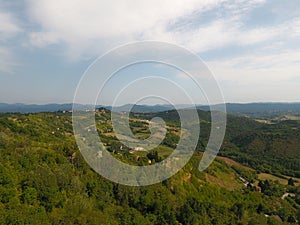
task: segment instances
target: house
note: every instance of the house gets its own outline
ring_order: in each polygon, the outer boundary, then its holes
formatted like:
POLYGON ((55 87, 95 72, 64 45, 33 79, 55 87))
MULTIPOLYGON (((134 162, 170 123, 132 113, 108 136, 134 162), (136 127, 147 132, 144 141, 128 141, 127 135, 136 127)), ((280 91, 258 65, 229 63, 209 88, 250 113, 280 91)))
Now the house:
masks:
POLYGON ((255 191, 262 193, 261 192, 261 187, 259 186, 255 186, 255 191))
POLYGON ((248 183, 247 186, 247 187, 253 191, 260 192, 261 192, 261 187, 253 184, 252 183, 248 183))
POLYGON ((147 151, 142 147, 135 147, 134 150, 137 151, 147 151))

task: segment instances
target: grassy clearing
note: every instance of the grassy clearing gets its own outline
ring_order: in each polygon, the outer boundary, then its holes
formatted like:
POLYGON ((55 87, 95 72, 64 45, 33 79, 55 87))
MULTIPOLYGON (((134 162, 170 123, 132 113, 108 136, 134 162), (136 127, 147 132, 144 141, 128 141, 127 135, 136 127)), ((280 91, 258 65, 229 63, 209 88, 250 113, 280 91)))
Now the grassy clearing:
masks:
POLYGON ((226 157, 217 156, 217 158, 223 161, 230 166, 237 166, 242 168, 246 170, 254 171, 254 169, 246 166, 231 159, 226 157))
POLYGON ((292 177, 286 177, 286 179, 281 178, 271 174, 264 173, 260 173, 259 175, 258 173, 258 179, 263 180, 268 180, 277 181, 281 184, 286 185, 288 184, 288 179, 291 178, 295 180, 297 181, 295 182, 300 182, 300 180, 296 178, 292 177))
POLYGON ((288 180, 286 179, 281 178, 270 174, 264 173, 260 173, 259 175, 258 173, 258 178, 261 180, 268 180, 277 181, 281 184, 286 185, 288 184, 288 180))
POLYGON ((239 180, 235 173, 231 170, 230 166, 223 161, 219 160, 218 161, 214 161, 210 167, 206 170, 206 175, 205 175, 207 182, 211 183, 224 188, 230 191, 236 190, 240 190, 243 186, 243 185, 239 180))

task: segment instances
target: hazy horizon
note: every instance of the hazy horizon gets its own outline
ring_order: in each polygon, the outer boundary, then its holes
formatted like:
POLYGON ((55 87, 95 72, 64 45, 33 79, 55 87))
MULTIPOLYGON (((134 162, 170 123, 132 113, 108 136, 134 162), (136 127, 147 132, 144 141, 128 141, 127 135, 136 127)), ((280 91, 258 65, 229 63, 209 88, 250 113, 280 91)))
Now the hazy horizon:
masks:
MULTIPOLYGON (((24 105, 62 105, 71 104, 90 105, 94 105, 93 103, 80 103, 66 102, 58 103, 60 102, 41 103, 26 103, 18 102, 14 103, 0 102, 0 104, 15 105, 19 105, 17 104, 24 105)), ((279 102, 273 101, 275 102, 269 101, 266 102, 225 102, 225 104, 300 104, 300 100, 299 102, 287 102, 281 101, 283 102, 277 101, 279 102)), ((170 104, 147 104, 142 104, 128 103, 124 103, 126 104, 116 105, 117 107, 127 105, 153 106, 157 106, 172 105, 170 104)), ((190 105, 192 104, 181 103, 177 103, 174 105, 182 105, 182 106, 186 105, 190 105)), ((201 104, 194 104, 197 105, 207 106, 208 105, 204 104, 199 103, 201 104)), ((96 105, 99 105, 109 107, 112 105, 105 105, 97 104, 96 105)), ((216 104, 220 104, 222 103, 218 103, 216 104)))

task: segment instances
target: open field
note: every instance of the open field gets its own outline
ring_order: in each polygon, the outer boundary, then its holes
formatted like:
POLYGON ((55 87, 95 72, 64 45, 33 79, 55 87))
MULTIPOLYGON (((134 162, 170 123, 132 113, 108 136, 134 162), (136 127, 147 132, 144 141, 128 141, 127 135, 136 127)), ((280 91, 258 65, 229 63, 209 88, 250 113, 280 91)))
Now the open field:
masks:
POLYGON ((258 178, 261 180, 268 180, 277 181, 281 184, 283 185, 287 185, 288 183, 288 179, 291 178, 295 180, 296 182, 300 182, 300 180, 296 178, 291 177, 287 177, 286 179, 281 178, 271 174, 264 173, 260 173, 259 175, 258 173, 258 178))
POLYGON ((235 161, 229 158, 220 156, 217 156, 217 158, 223 161, 230 166, 237 166, 247 170, 253 171, 255 170, 251 168, 241 164, 241 163, 235 161))

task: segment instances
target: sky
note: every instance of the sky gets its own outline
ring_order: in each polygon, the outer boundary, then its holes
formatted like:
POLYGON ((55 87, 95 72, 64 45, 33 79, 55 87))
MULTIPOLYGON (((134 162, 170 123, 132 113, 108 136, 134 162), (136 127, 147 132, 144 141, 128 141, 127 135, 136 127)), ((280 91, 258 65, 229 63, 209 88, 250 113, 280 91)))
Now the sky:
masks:
MULTIPOLYGON (((300 0, 173 0, 109 0, 64 0, 60 1, 46 0, 38 0, 10 1, 0 0, 0 102, 36 104, 72 102, 77 85, 87 68, 101 55, 118 46, 138 41, 156 40, 179 45, 198 55, 206 64, 214 75, 222 91, 226 102, 300 102, 300 0)), ((152 66, 145 67, 141 66, 131 70, 123 71, 123 78, 130 79, 136 78, 142 73, 150 76, 157 73, 152 66)), ((101 102, 109 105, 108 97, 120 89, 124 81, 117 78, 108 86, 101 102)), ((185 83, 172 69, 162 69, 161 73, 176 83, 185 83)), ((175 90, 178 105, 186 103, 175 90)), ((120 104, 129 103, 130 99, 123 98, 120 104)), ((172 90, 165 86, 165 94, 172 90)), ((137 92, 142 95, 142 88, 137 92)), ((190 89, 187 83, 185 88, 190 89)))

